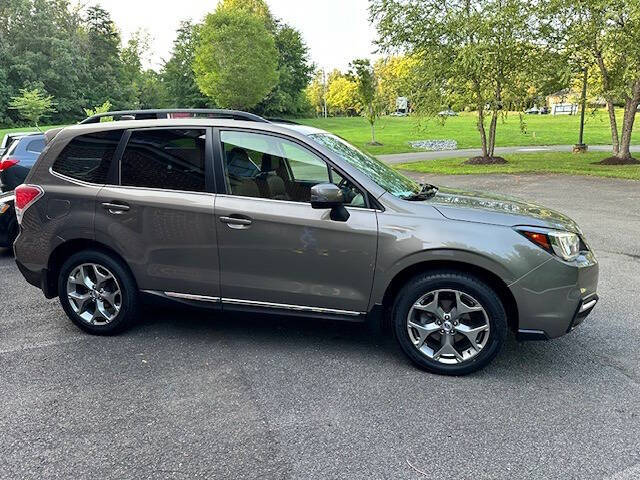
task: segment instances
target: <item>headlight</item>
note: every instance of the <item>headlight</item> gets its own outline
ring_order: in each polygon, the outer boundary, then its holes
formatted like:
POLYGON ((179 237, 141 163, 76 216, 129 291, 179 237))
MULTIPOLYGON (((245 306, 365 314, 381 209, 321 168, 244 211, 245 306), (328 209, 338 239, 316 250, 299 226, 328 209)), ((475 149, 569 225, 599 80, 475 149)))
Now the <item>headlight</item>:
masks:
POLYGON ((578 235, 570 232, 552 231, 548 233, 554 253, 560 257, 568 261, 574 260, 579 255, 580 249, 580 239, 578 235))
POLYGON ((531 241, 548 252, 556 255, 566 261, 572 261, 578 257, 581 247, 581 241, 579 236, 575 233, 563 231, 536 229, 530 229, 519 228, 518 231, 531 241))

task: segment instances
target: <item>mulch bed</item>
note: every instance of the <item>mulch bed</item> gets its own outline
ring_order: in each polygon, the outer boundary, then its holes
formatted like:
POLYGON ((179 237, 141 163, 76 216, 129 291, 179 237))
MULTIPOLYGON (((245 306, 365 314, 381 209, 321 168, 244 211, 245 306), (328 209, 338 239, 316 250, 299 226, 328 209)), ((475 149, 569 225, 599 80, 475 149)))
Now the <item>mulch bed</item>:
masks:
POLYGON ((487 165, 500 164, 504 164, 508 163, 507 160, 502 157, 497 156, 491 157, 475 156, 477 157, 472 157, 465 161, 464 164, 469 165, 487 165))
POLYGON ((621 158, 613 156, 612 157, 608 157, 598 162, 594 162, 594 164, 601 165, 633 165, 640 164, 640 161, 632 157, 625 158, 621 158))

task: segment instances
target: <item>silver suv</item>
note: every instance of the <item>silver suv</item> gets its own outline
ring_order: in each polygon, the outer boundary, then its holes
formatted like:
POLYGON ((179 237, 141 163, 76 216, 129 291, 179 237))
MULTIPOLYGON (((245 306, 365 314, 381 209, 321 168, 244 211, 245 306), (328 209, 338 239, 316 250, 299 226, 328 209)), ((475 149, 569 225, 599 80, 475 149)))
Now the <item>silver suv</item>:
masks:
POLYGON ((67 315, 80 328, 94 334, 114 334, 136 321, 142 294, 229 311, 267 312, 380 324, 388 321, 403 351, 418 366, 432 372, 457 375, 475 371, 493 360, 510 329, 522 340, 551 339, 573 330, 597 304, 598 263, 576 223, 560 213, 512 198, 419 184, 328 132, 299 125, 269 122, 255 115, 231 111, 112 112, 89 118, 79 125, 46 132, 47 146, 23 185, 15 190, 16 213, 21 229, 14 246, 18 266, 28 282, 41 288, 47 298, 58 296, 67 315), (111 116, 118 121, 100 123, 101 116, 111 116))

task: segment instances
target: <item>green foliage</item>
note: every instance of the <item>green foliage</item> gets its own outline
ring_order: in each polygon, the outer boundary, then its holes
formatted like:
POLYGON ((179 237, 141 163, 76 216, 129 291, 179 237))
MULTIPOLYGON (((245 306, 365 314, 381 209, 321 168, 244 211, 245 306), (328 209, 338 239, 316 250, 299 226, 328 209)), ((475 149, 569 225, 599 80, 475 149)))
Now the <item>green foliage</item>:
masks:
POLYGON ((88 7, 84 20, 85 28, 81 32, 87 68, 83 71, 86 76, 84 82, 85 86, 84 90, 85 104, 97 105, 107 100, 111 101, 116 109, 123 109, 131 107, 135 104, 135 89, 128 81, 127 72, 120 56, 120 50, 121 42, 119 33, 108 12, 99 6, 88 7))
POLYGON ((398 97, 418 98, 422 89, 422 85, 420 80, 419 69, 421 65, 421 60, 418 56, 412 55, 402 55, 383 58, 377 61, 374 68, 378 81, 383 110, 387 112, 392 112, 396 111, 396 102, 398 97))
POLYGON ((271 91, 252 109, 258 114, 268 116, 296 116, 301 114, 309 107, 303 92, 311 79, 313 68, 308 59, 309 52, 299 31, 287 25, 273 16, 264 0, 224 0, 218 4, 216 12, 226 12, 232 14, 236 12, 242 12, 261 18, 268 32, 273 36, 277 52, 277 65, 278 81, 271 91))
POLYGON ((108 12, 97 7, 88 8, 72 7, 68 0, 12 0, 0 2, 0 106, 0 124, 22 123, 16 111, 8 109, 8 98, 18 95, 20 89, 40 89, 46 91, 55 98, 57 110, 51 116, 52 122, 61 123, 75 121, 83 116, 83 108, 88 105, 99 105, 109 99, 117 108, 125 108, 135 103, 135 92, 127 84, 120 54, 120 38, 108 12))
POLYGON ((477 126, 483 146, 484 156, 493 156, 498 115, 504 106, 522 95, 522 81, 530 64, 535 41, 533 25, 534 11, 531 3, 523 0, 371 0, 372 17, 376 23, 382 47, 388 50, 401 50, 424 58, 419 73, 424 87, 413 101, 416 108, 426 114, 433 114, 455 102, 472 106, 478 113, 477 126), (487 107, 491 118, 488 133, 485 128, 487 107))
POLYGON ((640 103, 640 2, 625 0, 582 0, 578 2, 569 2, 557 0, 547 0, 543 3, 545 15, 544 19, 547 32, 555 32, 556 41, 552 43, 559 54, 570 59, 582 69, 589 69, 591 79, 595 70, 599 76, 595 92, 606 100, 610 116, 611 137, 615 154, 621 157, 630 157, 629 147, 637 108, 640 103), (619 130, 614 108, 617 104, 623 105, 624 114, 619 130))
POLYGON ((197 85, 193 68, 196 48, 198 43, 200 25, 193 24, 188 21, 183 21, 177 31, 177 36, 174 41, 171 58, 165 63, 161 74, 168 102, 167 106, 171 108, 202 108, 215 106, 215 104, 202 93, 197 85))
POLYGON ((375 132, 375 124, 381 112, 383 103, 379 90, 378 80, 374 69, 368 59, 356 59, 350 63, 350 76, 355 80, 358 99, 363 107, 363 113, 371 126, 371 130, 372 136, 371 141, 372 145, 376 143, 375 132))
POLYGON ((194 68, 197 83, 201 91, 214 100, 216 104, 224 108, 247 109, 253 108, 271 91, 278 81, 277 62, 278 55, 273 36, 268 31, 260 17, 240 10, 231 10, 223 9, 207 16, 200 33, 199 44, 196 50, 194 68))
POLYGON ((265 26, 269 31, 273 30, 275 21, 266 2, 263 0, 221 0, 216 9, 216 12, 225 12, 229 13, 240 12, 246 13, 261 18, 265 24, 265 26))
MULTIPOLYGON (((82 118, 86 105, 100 105, 109 100, 115 110, 137 108, 196 108, 222 106, 199 89, 194 70, 195 57, 202 25, 183 22, 178 29, 171 56, 159 73, 148 68, 149 35, 136 31, 124 46, 108 11, 98 6, 85 6, 72 0, 2 0, 0 6, 0 125, 19 125, 24 121, 15 110, 9 109, 9 99, 19 94, 20 89, 42 89, 53 95, 58 109, 52 113, 51 120, 56 123, 71 123, 82 118)), ((245 39, 244 23, 230 20, 226 31, 235 36, 224 40, 239 39, 245 46, 245 52, 236 51, 239 62, 234 71, 245 81, 238 82, 245 92, 255 81, 255 93, 260 92, 251 102, 233 102, 245 109, 250 103, 258 113, 277 116, 299 115, 310 108, 303 91, 309 81, 312 68, 308 59, 308 51, 299 32, 274 18, 263 0, 223 0, 216 9, 223 17, 254 18, 251 29, 260 22, 262 39, 255 45, 263 56, 258 57, 251 44, 250 54, 248 46, 253 37, 245 39), (257 68, 244 72, 246 59, 257 68)))
POLYGON ((97 114, 109 112, 112 108, 112 106, 111 102, 107 100, 102 105, 94 107, 95 108, 85 108, 84 110, 88 118, 89 117, 97 114))
POLYGON ((358 87, 356 81, 349 76, 342 73, 338 70, 334 70, 327 77, 326 94, 326 98, 328 113, 332 115, 348 115, 346 116, 359 115, 362 111, 362 105, 358 99, 358 87))
POLYGON ((55 112, 53 97, 48 95, 36 88, 31 90, 25 89, 20 89, 20 96, 12 97, 8 108, 17 110, 22 118, 26 119, 29 123, 33 125, 37 128, 42 118, 48 116, 50 113, 55 112))
POLYGON ((256 108, 256 112, 268 116, 281 116, 292 115, 296 116, 302 114, 308 106, 304 96, 304 89, 309 83, 313 71, 313 67, 308 60, 309 51, 304 43, 300 32, 289 26, 276 21, 272 30, 278 55, 278 81, 274 88, 256 108))
POLYGON ((308 103, 315 114, 319 116, 323 113, 324 109, 325 88, 323 78, 323 74, 322 70, 317 70, 309 85, 305 88, 304 93, 308 103))

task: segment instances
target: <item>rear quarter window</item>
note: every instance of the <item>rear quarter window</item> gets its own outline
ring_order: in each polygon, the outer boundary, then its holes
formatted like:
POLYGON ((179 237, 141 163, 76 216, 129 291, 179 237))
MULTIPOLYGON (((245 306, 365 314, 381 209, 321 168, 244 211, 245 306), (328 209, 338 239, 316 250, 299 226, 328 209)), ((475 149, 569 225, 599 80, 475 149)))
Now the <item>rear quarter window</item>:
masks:
POLYGON ((119 130, 108 130, 79 136, 70 141, 57 158, 52 167, 53 171, 71 178, 92 183, 105 184, 107 180, 107 175, 123 132, 119 130))
POLYGON ((44 150, 45 146, 45 140, 43 139, 36 139, 38 140, 33 140, 28 143, 26 149, 27 151, 31 153, 35 153, 39 154, 40 153, 44 150))

